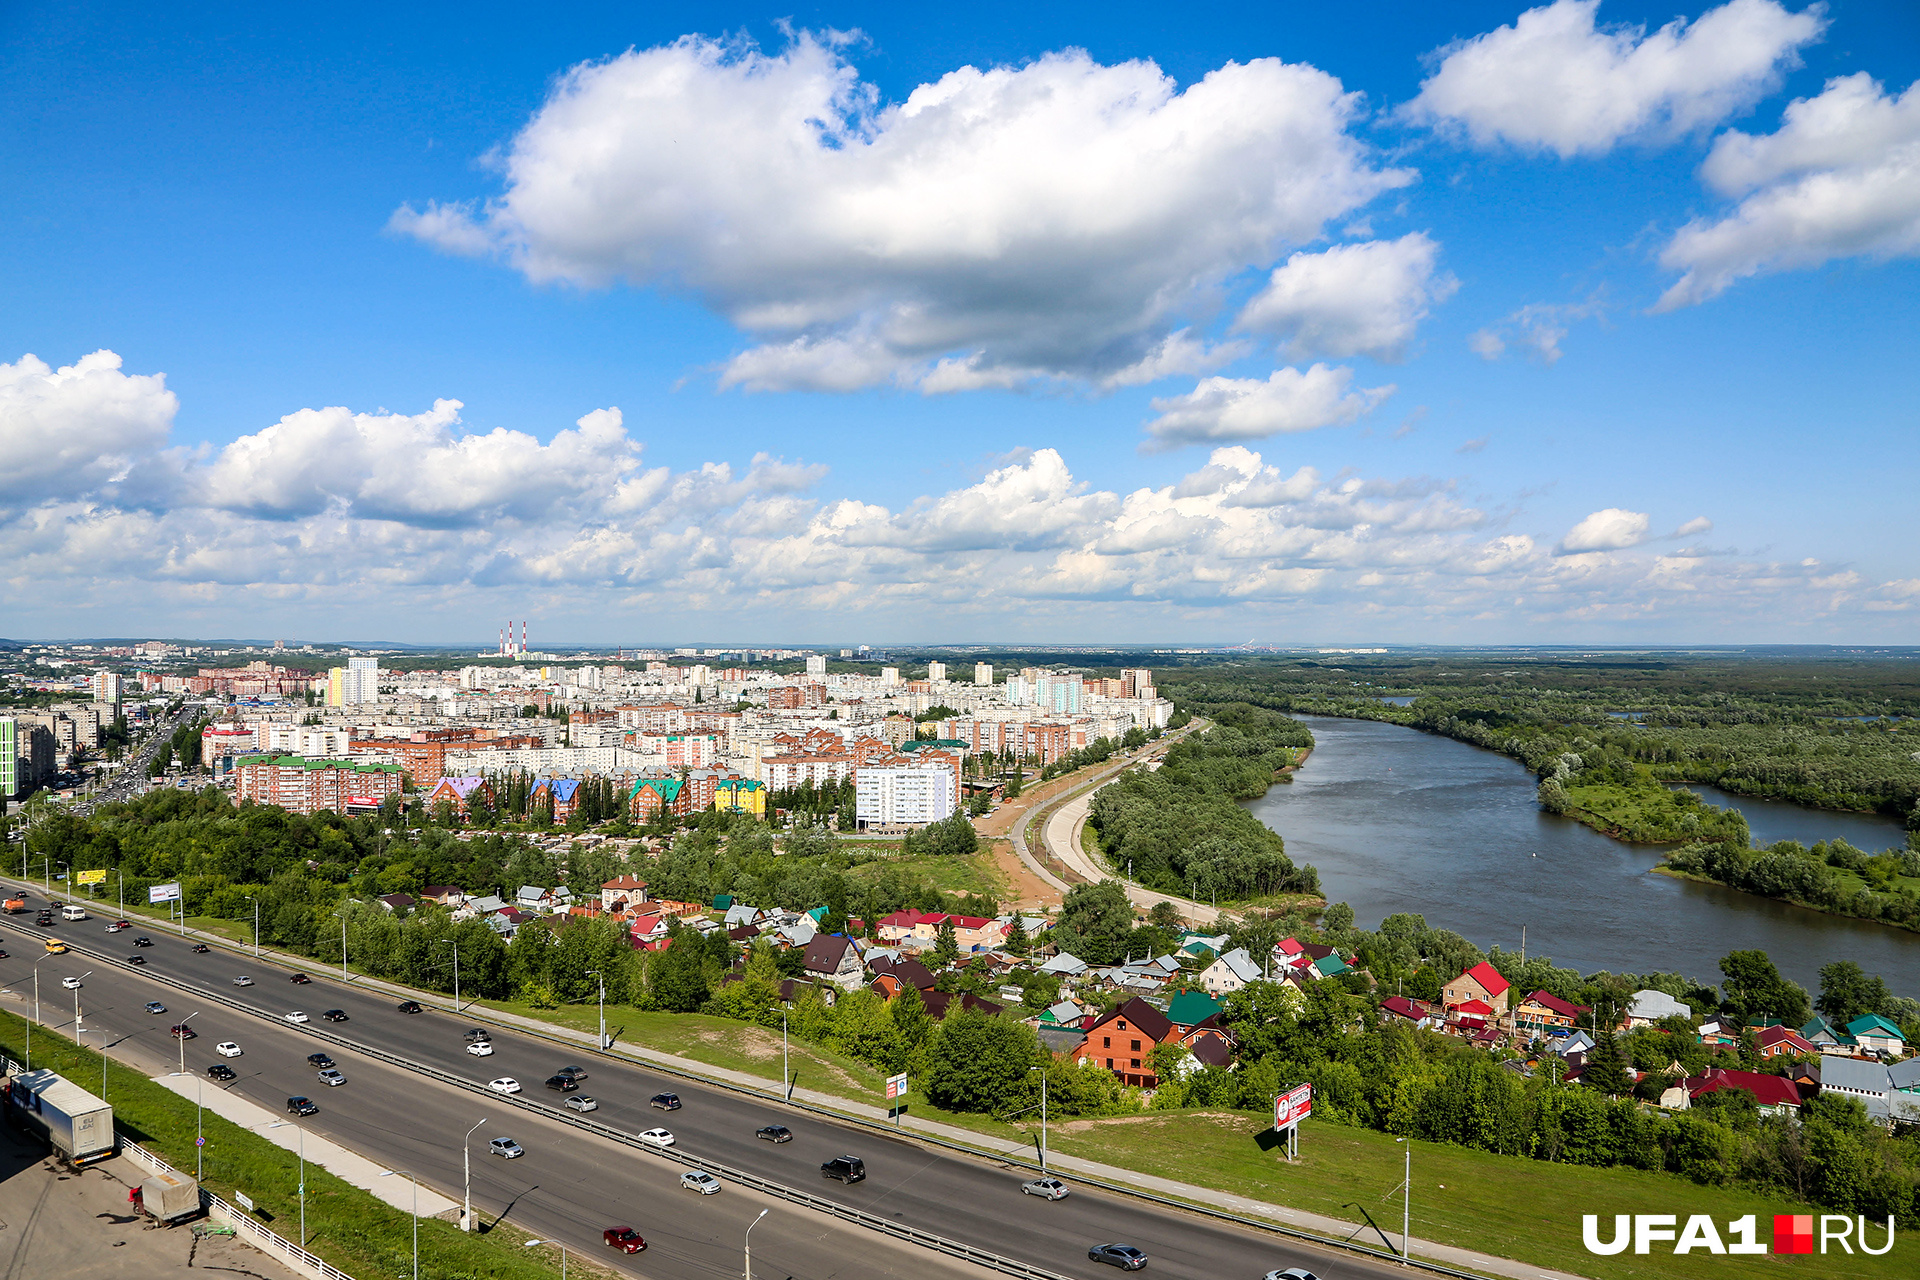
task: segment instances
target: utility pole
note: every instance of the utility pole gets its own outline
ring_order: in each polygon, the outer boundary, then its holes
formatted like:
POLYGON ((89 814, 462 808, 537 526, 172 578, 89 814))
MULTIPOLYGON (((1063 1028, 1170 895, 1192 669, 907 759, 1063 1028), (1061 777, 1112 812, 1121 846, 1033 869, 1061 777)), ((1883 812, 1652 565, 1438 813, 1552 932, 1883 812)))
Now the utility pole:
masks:
POLYGON ((782 1013, 783 1043, 783 1101, 790 1103, 792 1087, 788 1053, 789 1046, 788 1027, 788 1012, 783 1008, 782 1013))
POLYGON ((472 1134, 486 1121, 484 1116, 468 1131, 463 1141, 464 1204, 461 1222, 461 1230, 472 1232, 470 1153, 470 1141, 472 1134))
POLYGON ((599 1028, 597 1045, 600 1050, 605 1051, 608 1046, 605 1028, 604 1007, 604 977, 602 971, 586 971, 586 976, 596 976, 599 982, 598 1003, 598 1010, 599 1028))
POLYGON ((458 1013, 460 1008, 459 984, 458 947, 457 941, 442 938, 439 942, 453 947, 453 971, 454 983, 453 1002, 451 1011, 458 1013))
MULTIPOLYGON (((253 905, 254 924, 253 929, 253 954, 256 959, 259 955, 259 901, 251 895, 244 895, 253 905)), ((182 905, 182 921, 184 918, 184 905, 182 905)))
POLYGON ((743 1250, 744 1280, 752 1280, 750 1246, 750 1232, 771 1210, 762 1208, 759 1216, 748 1227, 743 1235, 743 1250))

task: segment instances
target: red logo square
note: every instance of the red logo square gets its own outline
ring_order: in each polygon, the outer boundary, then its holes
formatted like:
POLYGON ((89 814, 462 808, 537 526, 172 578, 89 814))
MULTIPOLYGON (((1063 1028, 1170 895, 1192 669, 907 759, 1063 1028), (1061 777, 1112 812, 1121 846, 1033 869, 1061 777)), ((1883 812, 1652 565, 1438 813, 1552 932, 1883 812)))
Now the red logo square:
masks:
POLYGON ((1813 1215, 1775 1215, 1773 1250, 1774 1254, 1811 1254, 1813 1250, 1813 1215))

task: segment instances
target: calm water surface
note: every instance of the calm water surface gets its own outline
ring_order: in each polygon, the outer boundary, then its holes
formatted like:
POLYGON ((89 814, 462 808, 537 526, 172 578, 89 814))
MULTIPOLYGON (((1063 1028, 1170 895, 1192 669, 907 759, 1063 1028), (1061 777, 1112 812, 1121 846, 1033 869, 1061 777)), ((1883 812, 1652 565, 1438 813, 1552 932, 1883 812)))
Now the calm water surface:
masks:
MULTIPOLYGON (((1337 718, 1301 717, 1314 731, 1318 746, 1293 783, 1276 786, 1248 808, 1285 839, 1292 859, 1317 865, 1328 900, 1349 902, 1364 928, 1395 912, 1421 912, 1430 926, 1453 929, 1481 946, 1518 950, 1524 924, 1528 952, 1581 971, 1673 971, 1717 984, 1719 958, 1735 948, 1764 948, 1784 973, 1817 992, 1817 969, 1835 959, 1853 959, 1904 995, 1920 996, 1920 935, 1836 917, 1720 888, 1648 874, 1661 857, 1658 847, 1626 845, 1537 808, 1534 778, 1518 763, 1498 754, 1397 725, 1337 718)), ((1842 824, 1880 820, 1779 806, 1828 824, 1819 838, 1842 834, 1862 849, 1893 843, 1856 838, 1842 824)), ((1758 837, 1807 839, 1805 835, 1763 834, 1780 815, 1756 813, 1752 802, 1739 801, 1758 837)))

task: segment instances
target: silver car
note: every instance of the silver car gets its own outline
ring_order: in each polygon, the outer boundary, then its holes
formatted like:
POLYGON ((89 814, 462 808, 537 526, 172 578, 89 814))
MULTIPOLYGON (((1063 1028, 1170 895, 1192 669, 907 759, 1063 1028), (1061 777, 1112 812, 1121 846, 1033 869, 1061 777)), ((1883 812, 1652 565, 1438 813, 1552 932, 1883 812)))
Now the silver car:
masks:
POLYGON ((689 1171, 681 1175, 680 1182, 681 1187, 694 1190, 704 1195, 714 1194, 721 1190, 721 1183, 710 1174, 699 1171, 689 1171))
POLYGON ((1058 1179, 1048 1177, 1035 1179, 1024 1183, 1021 1188, 1024 1194, 1040 1196, 1053 1201, 1065 1198, 1069 1193, 1067 1186, 1058 1179))
POLYGON ((524 1154, 523 1150, 515 1140, 505 1137, 492 1139, 489 1143, 489 1153, 507 1159, 518 1158, 524 1154))

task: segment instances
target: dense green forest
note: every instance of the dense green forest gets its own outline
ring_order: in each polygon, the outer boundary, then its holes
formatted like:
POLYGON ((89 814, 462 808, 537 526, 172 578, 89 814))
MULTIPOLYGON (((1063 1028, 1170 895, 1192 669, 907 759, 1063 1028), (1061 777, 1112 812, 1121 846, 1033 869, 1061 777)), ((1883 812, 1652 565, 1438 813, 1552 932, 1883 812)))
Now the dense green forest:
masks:
POLYGON ((1310 866, 1296 866, 1286 855, 1282 838, 1252 816, 1238 801, 1260 796, 1313 745, 1305 725, 1273 711, 1241 703, 1208 708, 1215 726, 1171 745, 1159 770, 1130 770, 1095 794, 1089 820, 1112 867, 1131 870, 1132 879, 1148 888, 1197 900, 1244 901, 1284 894, 1319 895, 1318 873, 1310 866))

